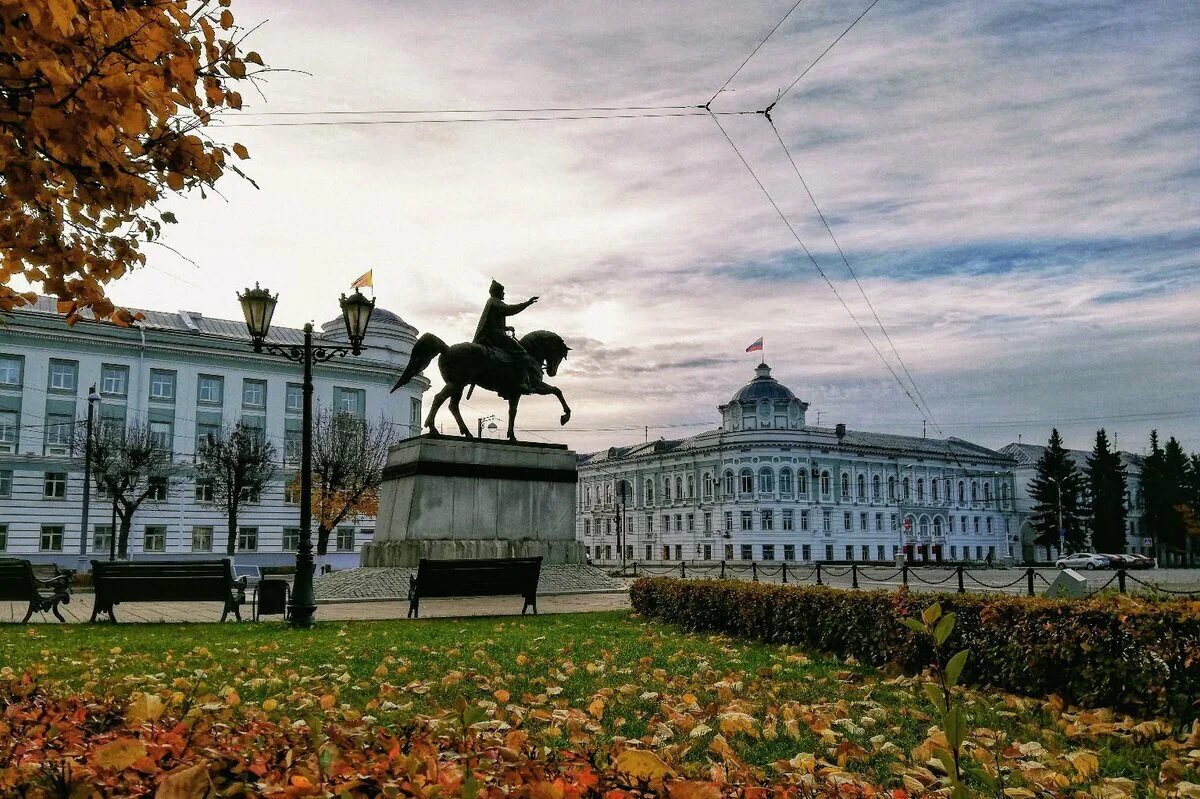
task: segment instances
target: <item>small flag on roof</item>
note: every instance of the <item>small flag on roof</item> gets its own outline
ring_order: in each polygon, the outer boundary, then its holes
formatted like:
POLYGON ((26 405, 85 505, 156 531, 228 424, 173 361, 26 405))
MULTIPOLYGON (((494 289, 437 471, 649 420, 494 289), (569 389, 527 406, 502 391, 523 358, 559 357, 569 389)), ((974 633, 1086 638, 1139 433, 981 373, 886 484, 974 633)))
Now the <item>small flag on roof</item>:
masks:
POLYGON ((352 288, 357 289, 365 287, 373 287, 373 269, 369 270, 358 278, 352 283, 352 288))
POLYGON ((764 339, 761 335, 756 341, 746 348, 747 353, 764 351, 764 339))

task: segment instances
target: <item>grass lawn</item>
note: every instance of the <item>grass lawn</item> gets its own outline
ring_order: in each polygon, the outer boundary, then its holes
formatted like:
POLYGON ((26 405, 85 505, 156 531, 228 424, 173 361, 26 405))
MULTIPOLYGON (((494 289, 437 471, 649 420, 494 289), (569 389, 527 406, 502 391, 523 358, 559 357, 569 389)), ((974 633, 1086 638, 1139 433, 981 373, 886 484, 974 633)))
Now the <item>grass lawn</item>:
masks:
MULTIPOLYGON (((55 694, 86 693, 131 698, 140 692, 162 696, 169 710, 216 702, 286 721, 317 716, 368 720, 390 727, 446 717, 459 697, 547 745, 610 748, 614 741, 637 738, 684 774, 709 775, 713 763, 739 762, 769 772, 775 763, 807 754, 883 786, 929 786, 936 773, 931 753, 939 735, 918 681, 824 656, 717 636, 693 635, 620 612, 594 614, 325 624, 310 632, 295 632, 276 623, 253 624, 8 626, 0 632, 0 665, 8 678, 28 672, 55 694)), ((1070 711, 1055 702, 968 691, 964 693, 971 731, 967 770, 971 783, 981 787, 999 752, 1007 786, 1089 790, 1094 796, 1155 795, 1156 788, 1200 782, 1200 731, 1173 730, 1169 723, 1070 711)))

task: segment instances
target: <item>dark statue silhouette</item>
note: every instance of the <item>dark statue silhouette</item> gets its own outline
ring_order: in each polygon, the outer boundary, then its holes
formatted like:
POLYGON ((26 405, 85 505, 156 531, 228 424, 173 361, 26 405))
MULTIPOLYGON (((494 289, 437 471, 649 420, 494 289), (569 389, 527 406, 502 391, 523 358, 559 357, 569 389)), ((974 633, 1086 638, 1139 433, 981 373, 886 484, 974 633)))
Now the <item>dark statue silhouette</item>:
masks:
POLYGON ((507 437, 515 441, 514 422, 520 397, 531 394, 556 396, 564 408, 559 422, 565 426, 572 415, 560 389, 543 381, 543 373, 553 378, 570 349, 556 333, 544 330, 533 331, 516 340, 513 329, 505 324, 508 317, 519 313, 537 301, 537 297, 512 305, 504 303, 504 287, 494 280, 473 340, 449 346, 432 333, 423 334, 415 344, 407 366, 393 387, 394 392, 421 372, 437 357, 439 370, 446 386, 434 396, 424 424, 430 434, 437 435, 435 417, 442 404, 448 399, 451 412, 463 436, 471 438, 471 432, 461 417, 459 405, 464 392, 477 386, 493 391, 509 402, 507 437))

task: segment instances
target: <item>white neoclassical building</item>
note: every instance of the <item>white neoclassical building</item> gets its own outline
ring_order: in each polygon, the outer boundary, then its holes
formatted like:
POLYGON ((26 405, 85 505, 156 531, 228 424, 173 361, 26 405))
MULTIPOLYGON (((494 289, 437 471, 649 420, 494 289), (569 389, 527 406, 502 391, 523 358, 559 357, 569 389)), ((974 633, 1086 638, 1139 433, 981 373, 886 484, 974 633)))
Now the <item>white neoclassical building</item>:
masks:
POLYGON ((626 561, 672 562, 697 560, 893 562, 899 554, 916 561, 1010 561, 1021 557, 1020 524, 1014 500, 1016 459, 958 438, 932 439, 808 425, 807 404, 771 376, 769 366, 761 364, 752 379, 720 407, 721 426, 686 439, 653 441, 580 456, 577 534, 592 558, 599 563, 620 561, 622 545, 626 561))
MULTIPOLYGON (((70 446, 72 428, 86 416, 90 386, 98 391, 97 423, 122 425, 140 420, 169 443, 176 468, 135 514, 130 537, 130 557, 142 560, 219 557, 225 550, 227 523, 209 488, 195 478, 193 468, 197 440, 237 421, 258 429, 275 444, 280 460, 277 481, 243 507, 236 536, 237 561, 276 566, 294 561, 299 532, 299 503, 290 487, 298 466, 301 429, 301 366, 267 353, 254 353, 244 322, 209 317, 194 311, 143 311, 145 318, 130 328, 84 320, 68 328, 53 299, 44 296, 34 305, 5 315, 0 326, 0 557, 13 556, 72 568, 108 551, 113 531, 111 504, 91 487, 89 528, 82 543, 83 462, 70 446)), ((423 377, 393 394, 389 389, 408 359, 417 331, 395 314, 377 307, 372 315, 361 356, 336 359, 314 367, 314 404, 365 418, 384 418, 399 439, 420 431, 421 394, 429 382, 423 377)), ((361 546, 373 537, 374 517, 349 518, 331 537, 328 562, 338 568, 358 565, 361 546)), ((344 344, 349 340, 341 317, 317 327, 317 343, 344 344)), ((268 341, 288 345, 303 342, 301 330, 273 326, 268 341)))

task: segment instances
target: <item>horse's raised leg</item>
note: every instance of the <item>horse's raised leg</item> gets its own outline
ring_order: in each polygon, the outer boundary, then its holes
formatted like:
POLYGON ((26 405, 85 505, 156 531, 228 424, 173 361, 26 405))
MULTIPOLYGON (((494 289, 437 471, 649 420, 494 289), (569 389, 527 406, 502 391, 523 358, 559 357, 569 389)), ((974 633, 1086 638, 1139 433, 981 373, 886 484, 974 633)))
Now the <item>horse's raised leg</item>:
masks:
POLYGON ((561 404, 564 412, 560 417, 560 424, 564 425, 571 419, 571 411, 560 389, 545 382, 540 382, 533 390, 535 394, 542 395, 553 395, 557 397, 561 404))
POLYGON ((431 435, 439 434, 435 427, 435 418, 437 413, 441 406, 450 395, 452 390, 452 386, 447 385, 435 395, 432 400, 429 412, 425 421, 425 425, 431 435))
POLYGON ((449 405, 451 412, 459 427, 461 434, 467 438, 473 438, 472 434, 462 418, 459 409, 459 405, 465 386, 457 385, 452 388, 449 400, 449 405))
POLYGON ((516 439, 514 430, 515 426, 515 419, 519 402, 519 396, 509 399, 509 414, 507 436, 510 441, 515 441, 516 439))

